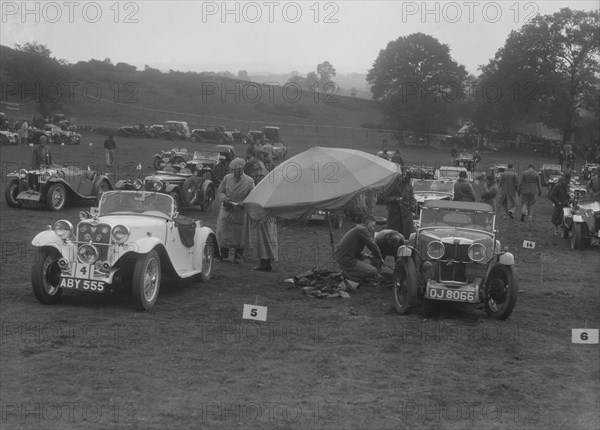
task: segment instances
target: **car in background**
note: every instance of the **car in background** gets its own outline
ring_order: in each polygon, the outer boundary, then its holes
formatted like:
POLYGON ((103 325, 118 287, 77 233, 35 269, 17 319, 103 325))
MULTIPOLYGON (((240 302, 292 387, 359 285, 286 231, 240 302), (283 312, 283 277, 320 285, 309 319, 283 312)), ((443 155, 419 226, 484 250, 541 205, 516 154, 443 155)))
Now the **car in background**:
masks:
POLYGON ((483 305, 488 316, 501 320, 508 318, 513 311, 517 301, 518 285, 514 255, 501 249, 501 243, 496 239, 495 218, 495 211, 489 204, 483 203, 436 200, 431 200, 424 203, 420 216, 419 228, 411 234, 409 240, 398 248, 394 277, 393 294, 396 311, 402 315, 410 313, 421 299, 436 301, 448 301, 483 305))
POLYGON ((473 182, 473 177, 472 172, 468 171, 465 167, 449 166, 440 166, 435 172, 434 179, 439 180, 453 181, 455 182, 458 180, 460 172, 463 171, 467 173, 467 179, 471 182, 473 182))
POLYGON ((558 182, 563 175, 560 164, 543 164, 541 169, 539 173, 540 177, 540 181, 542 186, 546 186, 548 189, 548 195, 552 189, 558 182))
POLYGON ((235 157, 234 147, 230 145, 216 145, 215 148, 195 151, 191 160, 186 163, 187 167, 198 176, 212 181, 218 187, 225 175, 229 173, 229 164, 235 157))
POLYGON ((167 194, 173 197, 178 206, 187 208, 198 206, 205 212, 210 210, 216 195, 216 188, 212 181, 197 175, 183 163, 180 165, 174 165, 166 166, 152 175, 146 176, 143 182, 139 179, 132 179, 128 178, 118 181, 114 187, 118 190, 142 190, 167 194))
POLYGON ((54 124, 46 124, 43 129, 51 134, 50 142, 58 144, 70 144, 79 145, 81 141, 81 134, 71 130, 69 126, 63 125, 62 127, 54 124))
POLYGON ((498 181, 499 181, 503 173, 508 169, 508 164, 496 163, 494 164, 488 168, 488 173, 493 176, 498 181))
POLYGON ((251 130, 253 131, 249 131, 249 135, 252 137, 252 141, 255 143, 259 143, 263 144, 266 142, 266 138, 263 132, 264 131, 251 130))
POLYGON ((585 163, 582 167, 582 168, 580 176, 581 180, 589 180, 597 171, 599 167, 600 169, 600 164, 592 163, 585 163))
POLYGON ((162 124, 154 124, 148 127, 148 128, 153 138, 154 137, 159 137, 161 133, 165 130, 165 126, 162 124))
POLYGON ((205 126, 207 127, 192 130, 190 139, 194 142, 203 142, 223 144, 233 144, 234 140, 233 135, 229 132, 227 132, 223 126, 205 126))
POLYGON ((168 140, 183 140, 190 139, 190 130, 187 122, 183 121, 166 121, 164 125, 164 130, 158 136, 168 140))
POLYGON ((161 150, 161 152, 153 155, 153 168, 156 170, 160 170, 164 166, 175 164, 179 165, 188 161, 191 160, 192 156, 186 148, 173 148, 169 150, 161 150))
POLYGON ((416 179, 412 179, 411 182, 416 202, 416 212, 415 214, 418 219, 421 209, 426 201, 433 200, 452 200, 454 195, 454 182, 446 180, 436 180, 416 179))
POLYGON ((271 126, 267 126, 263 127, 262 132, 266 140, 273 144, 278 143, 284 142, 284 141, 281 137, 280 129, 279 127, 271 126))
POLYGON ((428 166, 413 164, 406 166, 406 170, 407 174, 410 178, 423 179, 434 179, 437 167, 433 166, 428 166))
POLYGON ((136 124, 132 126, 123 126, 118 129, 118 134, 123 137, 153 137, 153 134, 149 128, 143 124, 136 124))
POLYGON ((199 221, 179 215, 173 198, 169 195, 144 191, 108 191, 102 195, 97 208, 93 208, 91 212, 80 211, 80 220, 75 226, 66 219, 55 222, 52 227, 34 237, 31 244, 41 251, 31 267, 32 286, 35 297, 42 304, 56 304, 64 291, 77 291, 99 295, 121 288, 131 288, 136 309, 142 311, 148 311, 155 305, 164 276, 176 279, 195 279, 207 281, 212 277, 213 257, 220 255, 215 233, 199 221))
POLYGON ((574 197, 572 204, 568 207, 563 208, 563 220, 561 226, 561 236, 566 239, 570 237, 571 241, 571 249, 576 250, 581 250, 589 246, 600 246, 600 202, 594 200, 590 200, 588 196, 579 194, 574 197))
POLYGON ((19 137, 17 133, 12 132, 5 130, 0 130, 0 144, 3 145, 17 145, 19 142, 19 137))
POLYGON ((94 199, 98 200, 103 193, 113 189, 113 185, 107 176, 95 171, 81 169, 75 166, 64 167, 57 165, 44 166, 37 170, 28 171, 24 169, 7 174, 7 183, 5 190, 5 198, 9 207, 18 208, 25 202, 36 202, 45 203, 52 211, 61 211, 69 201, 73 201, 85 199, 94 199))
POLYGON ((232 130, 234 131, 227 132, 230 133, 235 143, 249 144, 253 142, 253 138, 251 134, 248 132, 249 133, 244 133, 237 129, 232 130))

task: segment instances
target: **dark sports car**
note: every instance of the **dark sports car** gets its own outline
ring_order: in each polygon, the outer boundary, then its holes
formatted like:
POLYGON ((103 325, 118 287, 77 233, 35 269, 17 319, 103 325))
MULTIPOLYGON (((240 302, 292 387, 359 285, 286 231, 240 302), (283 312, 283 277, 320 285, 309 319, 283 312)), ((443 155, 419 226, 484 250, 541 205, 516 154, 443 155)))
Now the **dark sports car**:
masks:
POLYGON ((234 143, 234 139, 233 135, 229 132, 227 132, 223 126, 208 126, 201 128, 192 130, 191 135, 189 139, 195 142, 206 142, 222 144, 230 144, 234 143))
POLYGON ((10 207, 17 208, 21 207, 23 202, 37 202, 46 203, 51 210, 56 211, 62 210, 69 200, 97 199, 105 192, 113 189, 112 183, 108 177, 92 170, 84 170, 74 166, 63 167, 56 165, 51 165, 36 170, 28 171, 24 169, 7 174, 8 183, 5 190, 5 200, 10 207))

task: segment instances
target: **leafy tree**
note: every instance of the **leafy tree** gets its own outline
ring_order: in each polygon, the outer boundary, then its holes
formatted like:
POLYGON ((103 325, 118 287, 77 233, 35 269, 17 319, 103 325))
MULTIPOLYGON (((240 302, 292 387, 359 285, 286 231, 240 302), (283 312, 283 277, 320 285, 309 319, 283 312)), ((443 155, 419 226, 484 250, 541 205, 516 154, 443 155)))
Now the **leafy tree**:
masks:
POLYGON ((329 61, 324 62, 317 65, 317 73, 319 76, 319 86, 321 90, 326 89, 332 85, 332 77, 336 76, 336 71, 329 61))
POLYGON ((17 89, 17 94, 22 101, 33 101, 39 104, 40 113, 44 116, 52 115, 57 110, 62 110, 62 103, 67 97, 62 91, 67 91, 61 84, 68 82, 69 74, 65 60, 54 58, 50 50, 45 46, 34 41, 22 45, 16 44, 14 54, 10 61, 4 61, 3 66, 10 76, 17 89))
POLYGON ((250 79, 248 72, 245 70, 240 70, 239 72, 238 70, 237 78, 241 80, 249 81, 250 79))
POLYGON ((367 75, 367 81, 372 85, 371 90, 375 99, 383 103, 384 118, 389 125, 405 130, 411 130, 423 134, 444 130, 448 125, 456 123, 457 115, 454 106, 462 94, 462 85, 467 76, 466 68, 452 59, 449 52, 449 47, 431 36, 420 33, 414 33, 391 42, 381 51, 367 75))
POLYGON ((306 80, 306 84, 307 88, 316 90, 317 92, 319 88, 318 83, 319 85, 319 78, 316 72, 312 71, 307 74, 306 80))
POLYGON ((524 119, 530 121, 541 121, 550 127, 562 129, 563 142, 567 142, 576 128, 583 112, 587 110, 599 112, 599 90, 600 20, 600 11, 580 11, 564 8, 552 15, 538 16, 518 31, 513 31, 491 61, 482 68, 481 87, 485 88, 494 85, 502 91, 502 97, 492 103, 484 97, 478 97, 478 121, 484 123, 497 119, 506 126, 514 119, 524 119))

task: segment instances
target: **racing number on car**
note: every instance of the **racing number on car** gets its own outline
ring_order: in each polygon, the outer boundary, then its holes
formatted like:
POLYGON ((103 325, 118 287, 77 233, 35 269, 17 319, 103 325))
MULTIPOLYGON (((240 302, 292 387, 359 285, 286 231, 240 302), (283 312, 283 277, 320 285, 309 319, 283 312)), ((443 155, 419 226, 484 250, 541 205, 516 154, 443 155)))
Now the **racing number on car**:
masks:
POLYGON ((79 278, 88 279, 90 278, 90 272, 91 274, 90 266, 83 264, 78 264, 75 273, 75 277, 79 278))

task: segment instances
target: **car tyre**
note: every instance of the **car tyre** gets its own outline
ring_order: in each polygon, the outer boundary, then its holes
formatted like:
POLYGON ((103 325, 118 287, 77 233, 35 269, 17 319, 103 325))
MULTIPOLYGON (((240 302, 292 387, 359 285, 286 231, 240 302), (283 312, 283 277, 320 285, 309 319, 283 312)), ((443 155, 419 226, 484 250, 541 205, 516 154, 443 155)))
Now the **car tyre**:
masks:
POLYGON ((187 207, 191 207, 196 204, 198 199, 199 191, 198 183, 195 177, 188 177, 183 183, 181 189, 181 197, 183 204, 187 207))
POLYGON ((582 225, 579 223, 574 223, 573 228, 573 234, 571 238, 571 249, 574 250, 583 250, 584 248, 584 242, 583 238, 582 225))
POLYGON ((50 186, 46 195, 46 202, 49 208, 53 211, 60 211, 65 207, 67 199, 67 192, 64 184, 57 183, 50 186))
POLYGON ((192 134, 190 138, 191 141, 193 142, 197 142, 199 141, 199 137, 195 134, 192 134))
POLYGON ((61 275, 61 271, 58 265, 58 261, 60 257, 58 251, 53 248, 44 247, 40 250, 42 254, 33 262, 31 274, 31 280, 34 294, 37 300, 43 304, 53 304, 57 302, 62 294, 62 290, 59 286, 61 275))
POLYGON ((488 316, 500 320, 505 320, 512 313, 517 301, 518 288, 518 283, 515 266, 496 263, 491 268, 485 284, 484 299, 485 310, 488 316))
POLYGON ((153 167, 155 170, 156 171, 160 170, 162 163, 162 159, 159 157, 155 157, 153 161, 153 167))
POLYGON ((98 186, 95 202, 96 202, 96 206, 99 206, 101 197, 105 192, 110 191, 110 187, 108 182, 106 180, 102 180, 98 186))
POLYGON ((19 180, 12 180, 7 185, 5 189, 5 198, 7 203, 9 207, 14 208, 18 208, 22 206, 22 202, 16 199, 19 193, 19 180))
POLYGON ((207 212, 211 210, 215 196, 215 191, 213 186, 209 185, 206 190, 203 201, 200 206, 202 211, 207 212))
POLYGON ((216 244, 216 240, 213 236, 209 236, 206 241, 203 248, 202 268, 202 272, 198 275, 198 279, 202 282, 208 282, 212 277, 212 271, 213 267, 214 255, 216 244))
POLYGON ((394 274, 394 282, 393 289, 395 310, 401 315, 404 315, 410 313, 417 301, 417 278, 415 264, 411 257, 403 257, 396 262, 394 274))
POLYGON ((134 268, 132 282, 132 290, 134 303, 137 310, 144 311, 149 311, 156 303, 159 292, 161 280, 161 267, 159 255, 154 249, 146 254, 139 255, 134 268))

